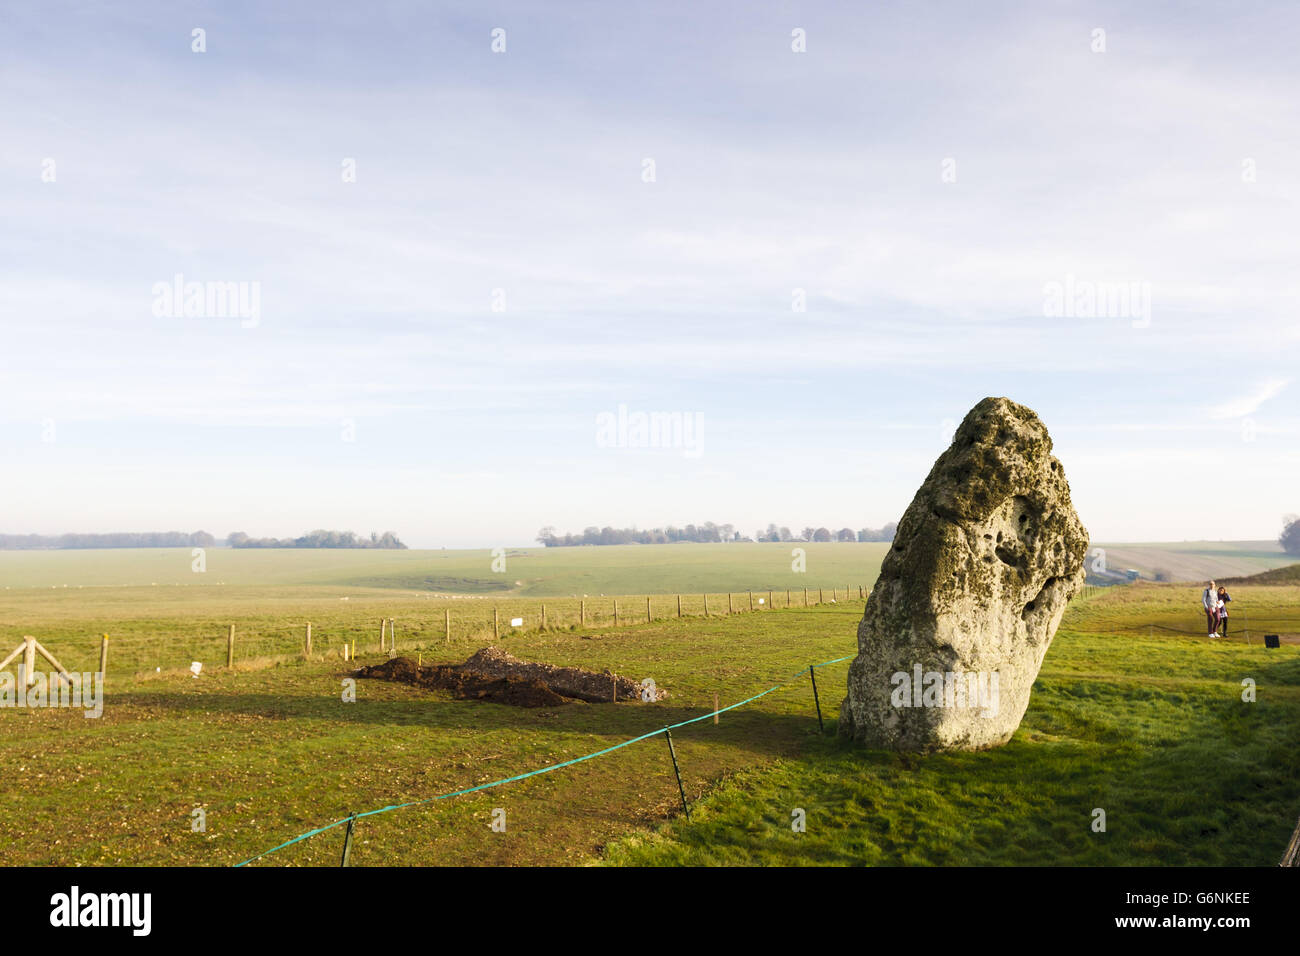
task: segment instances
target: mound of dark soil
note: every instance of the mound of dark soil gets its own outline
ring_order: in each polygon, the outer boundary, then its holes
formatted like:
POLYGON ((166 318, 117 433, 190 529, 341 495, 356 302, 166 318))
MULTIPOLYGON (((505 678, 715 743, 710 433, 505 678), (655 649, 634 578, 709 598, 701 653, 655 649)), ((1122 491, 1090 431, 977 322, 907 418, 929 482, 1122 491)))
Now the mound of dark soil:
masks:
MULTIPOLYGON (((616 688, 618 701, 641 701, 642 689, 638 681, 604 672, 598 673, 577 668, 525 662, 498 648, 490 647, 479 651, 460 665, 418 665, 407 657, 393 658, 380 664, 360 668, 355 672, 359 677, 395 681, 428 688, 450 690, 458 699, 474 699, 525 707, 556 706, 572 699, 596 703, 613 702, 616 688)), ((656 688, 655 700, 667 697, 666 691, 656 688)))
POLYGON ((359 677, 394 681, 432 689, 450 690, 459 699, 482 700, 522 707, 540 707, 555 706, 565 703, 566 699, 539 681, 485 676, 463 671, 456 666, 440 665, 418 665, 408 658, 398 657, 379 664, 360 668, 356 673, 359 677))

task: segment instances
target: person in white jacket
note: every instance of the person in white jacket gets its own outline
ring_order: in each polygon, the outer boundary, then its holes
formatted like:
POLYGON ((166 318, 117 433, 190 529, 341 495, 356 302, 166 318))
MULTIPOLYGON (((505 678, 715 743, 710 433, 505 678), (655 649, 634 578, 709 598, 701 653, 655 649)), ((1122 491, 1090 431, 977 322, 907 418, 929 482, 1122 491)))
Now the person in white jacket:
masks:
POLYGON ((1207 638, 1218 638, 1218 597, 1214 580, 1210 580, 1203 592, 1202 601, 1207 619, 1207 638))

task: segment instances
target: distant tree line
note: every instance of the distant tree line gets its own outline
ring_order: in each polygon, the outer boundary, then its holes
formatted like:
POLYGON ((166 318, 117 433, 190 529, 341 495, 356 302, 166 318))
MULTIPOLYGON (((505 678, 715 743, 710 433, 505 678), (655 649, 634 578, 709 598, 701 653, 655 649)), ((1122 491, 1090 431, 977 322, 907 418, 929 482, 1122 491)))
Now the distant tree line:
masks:
POLYGON ((0 534, 0 549, 17 550, 71 549, 149 548, 212 547, 216 545, 216 538, 203 530, 192 533, 175 532, 81 534, 77 533, 54 536, 0 534))
POLYGON ((756 531, 753 537, 745 536, 732 525, 707 522, 700 525, 688 524, 680 528, 673 526, 643 530, 633 528, 589 527, 580 533, 559 534, 549 525, 538 532, 537 541, 547 547, 561 547, 593 545, 652 544, 683 542, 732 542, 773 541, 777 542, 892 541, 896 525, 892 522, 879 529, 862 529, 855 531, 846 527, 836 532, 826 528, 804 528, 796 535, 788 528, 770 524, 765 531, 756 531))
MULTIPOLYGON (((0 550, 25 550, 206 547, 216 547, 219 541, 209 532, 199 531, 193 533, 175 532, 84 534, 69 534, 54 536, 0 534, 0 550)), ((225 543, 234 548, 329 548, 352 549, 407 549, 393 532, 373 533, 366 539, 351 532, 316 530, 301 537, 284 539, 266 538, 253 539, 243 532, 231 533, 225 543)))
POLYGON ((399 540, 393 532, 389 531, 380 534, 372 532, 367 539, 349 531, 315 530, 300 537, 279 539, 273 538, 251 538, 243 532, 232 532, 226 541, 231 548, 279 548, 368 549, 407 549, 406 545, 399 540))
POLYGON ((1300 516, 1290 514, 1283 517, 1284 527, 1279 537, 1279 542, 1285 553, 1295 556, 1300 556, 1300 516))

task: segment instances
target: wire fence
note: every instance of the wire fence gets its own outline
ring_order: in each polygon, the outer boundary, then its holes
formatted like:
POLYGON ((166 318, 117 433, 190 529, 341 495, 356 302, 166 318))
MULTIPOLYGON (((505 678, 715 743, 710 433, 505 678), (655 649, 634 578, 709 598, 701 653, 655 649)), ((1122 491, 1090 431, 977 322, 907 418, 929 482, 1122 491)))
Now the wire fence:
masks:
POLYGON ((672 749, 671 730, 701 722, 746 705, 790 685, 806 673, 812 678, 815 703, 820 727, 823 719, 817 695, 815 669, 852 660, 851 655, 810 665, 784 680, 755 695, 735 703, 686 720, 664 726, 654 730, 582 756, 475 786, 430 797, 391 805, 351 815, 323 826, 312 829, 235 865, 242 867, 291 846, 344 825, 348 827, 343 854, 343 865, 347 865, 353 829, 357 820, 364 818, 482 791, 554 771, 606 755, 662 734, 668 739, 684 810, 689 818, 689 809, 682 786, 675 753, 672 749))
POLYGON ((173 622, 145 622, 134 630, 115 630, 97 637, 52 638, 63 665, 74 671, 92 671, 105 658, 112 673, 181 670, 198 661, 205 669, 217 666, 256 666, 290 659, 349 660, 361 654, 426 651, 446 647, 470 649, 483 643, 527 635, 665 623, 677 619, 715 619, 742 613, 825 607, 864 600, 870 589, 863 586, 843 585, 836 587, 651 595, 604 595, 568 598, 432 599, 413 608, 410 596, 403 594, 397 615, 383 614, 378 604, 373 616, 354 607, 318 611, 318 618, 291 623, 268 616, 232 617, 224 621, 213 617, 173 622))

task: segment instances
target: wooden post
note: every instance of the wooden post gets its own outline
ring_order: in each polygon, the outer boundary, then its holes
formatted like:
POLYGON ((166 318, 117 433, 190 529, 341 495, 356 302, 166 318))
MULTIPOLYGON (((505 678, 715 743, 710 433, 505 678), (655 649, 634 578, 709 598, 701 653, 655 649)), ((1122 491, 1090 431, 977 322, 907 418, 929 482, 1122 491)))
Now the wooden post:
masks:
POLYGON ((106 672, 109 635, 106 633, 102 635, 101 644, 99 668, 99 672, 101 676, 101 681, 106 680, 106 672))
POLYGON ((617 703, 617 675, 612 673, 612 702, 617 703))
POLYGON ((306 623, 305 640, 305 656, 310 657, 312 653, 312 626, 310 622, 306 623))
POLYGON ((791 604, 791 593, 789 589, 787 589, 787 608, 789 608, 791 604))
POLYGON ((449 608, 444 608, 445 620, 444 624, 445 628, 445 643, 449 643, 450 639, 450 617, 449 608))
POLYGON ((493 623, 494 631, 494 640, 499 639, 499 616, 498 609, 494 606, 494 619, 493 623))
POLYGON ((804 589, 804 607, 808 606, 808 590, 806 586, 804 589))
POLYGON ((819 593, 818 602, 819 606, 822 602, 823 604, 824 597, 822 589, 819 588, 819 593))
POLYGON ((614 626, 617 627, 619 622, 618 617, 618 607, 617 600, 615 597, 613 600, 613 604, 614 626))
POLYGON ((544 602, 541 606, 541 628, 544 629, 546 628, 546 612, 545 605, 544 602))
POLYGON ((732 596, 731 592, 728 592, 728 614, 734 613, 734 609, 732 596))
POLYGON ((677 596, 677 616, 679 619, 682 615, 681 608, 681 597, 679 593, 677 596))
POLYGON ((379 649, 381 652, 385 649, 385 645, 386 619, 381 619, 381 629, 379 649))
POLYGON ((752 613, 753 609, 753 597, 752 590, 751 589, 748 593, 749 609, 752 613))
POLYGON ((585 628, 585 600, 580 600, 580 627, 585 628))
POLYGON ((229 627, 227 653, 227 667, 233 667, 234 642, 235 636, 235 627, 232 623, 229 627))
POLYGON ((389 650, 394 653, 396 652, 395 619, 389 619, 389 650))
POLYGON ((707 600, 707 593, 705 593, 703 597, 704 605, 704 616, 707 617, 709 616, 707 600))
POLYGON ((714 700, 714 722, 716 726, 719 722, 719 716, 718 712, 719 708, 719 694, 715 691, 713 696, 714 700))
POLYGON ((34 679, 36 652, 36 641, 34 637, 30 636, 24 636, 24 645, 23 660, 24 676, 23 681, 25 685, 29 687, 34 683, 34 679))
POLYGON ((652 623, 651 598, 647 595, 646 601, 647 623, 652 623))
POLYGON ((767 605, 770 610, 774 607, 773 602, 773 591, 769 590, 768 600, 767 605))
POLYGON ((353 638, 351 645, 349 656, 349 660, 355 661, 356 657, 356 640, 357 639, 353 638))

